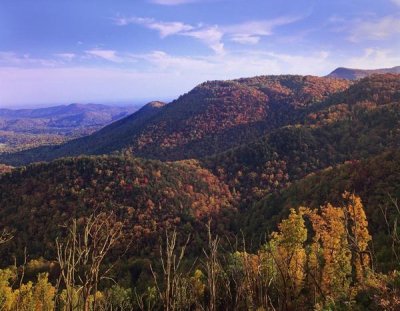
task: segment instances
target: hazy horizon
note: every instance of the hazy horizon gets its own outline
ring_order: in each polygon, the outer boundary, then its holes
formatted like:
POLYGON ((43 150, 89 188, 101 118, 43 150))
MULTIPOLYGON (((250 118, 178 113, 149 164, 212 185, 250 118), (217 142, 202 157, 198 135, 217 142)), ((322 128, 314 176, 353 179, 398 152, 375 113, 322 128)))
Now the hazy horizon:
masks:
POLYGON ((109 106, 124 107, 135 107, 139 108, 143 106, 152 101, 158 100, 168 103, 173 100, 168 98, 160 99, 152 99, 148 99, 128 100, 108 100, 110 101, 105 100, 91 101, 90 100, 86 101, 56 102, 58 103, 51 102, 45 103, 46 102, 40 103, 17 103, 9 105, 4 104, 4 105, 0 103, 0 109, 13 109, 11 110, 20 109, 36 109, 53 107, 60 106, 67 106, 73 104, 81 104, 85 105, 90 104, 97 104, 109 106))
POLYGON ((369 69, 400 66, 400 0, 383 0, 379 2, 371 0, 337 1, 306 0, 273 2, 261 0, 143 0, 133 1, 123 0, 113 3, 74 0, 53 2, 49 0, 28 1, 3 0, 0 5, 0 107, 15 107, 80 102, 132 102, 176 97, 188 91, 198 84, 207 80, 221 80, 271 74, 306 74, 322 76, 339 67, 369 69))

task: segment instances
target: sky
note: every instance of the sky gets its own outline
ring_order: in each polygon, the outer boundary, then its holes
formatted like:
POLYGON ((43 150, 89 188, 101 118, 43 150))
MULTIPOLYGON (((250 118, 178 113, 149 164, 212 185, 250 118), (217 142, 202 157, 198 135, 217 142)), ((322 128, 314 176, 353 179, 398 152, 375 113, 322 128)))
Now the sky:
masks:
POLYGON ((198 84, 207 80, 230 79, 260 75, 281 74, 325 75, 340 66, 367 69, 400 66, 400 0, 114 0, 0 0, 0 107, 18 107, 40 105, 53 105, 76 102, 117 103, 129 103, 136 104, 152 100, 171 100, 189 91, 198 84))

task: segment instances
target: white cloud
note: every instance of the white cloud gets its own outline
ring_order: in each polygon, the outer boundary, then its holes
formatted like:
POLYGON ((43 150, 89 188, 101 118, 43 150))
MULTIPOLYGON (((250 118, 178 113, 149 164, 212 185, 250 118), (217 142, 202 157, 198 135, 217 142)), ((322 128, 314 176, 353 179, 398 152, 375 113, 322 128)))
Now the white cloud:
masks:
POLYGON ((231 41, 241 44, 253 45, 258 43, 260 40, 260 36, 256 36, 247 34, 235 34, 231 36, 231 41))
POLYGON ((275 19, 267 20, 259 20, 249 21, 244 23, 233 25, 226 27, 226 32, 230 33, 239 34, 245 34, 257 36, 268 36, 273 34, 274 28, 281 26, 290 24, 300 20, 302 17, 284 16, 275 19))
POLYGON ((258 43, 262 36, 269 36, 273 34, 273 31, 276 27, 289 24, 297 21, 301 18, 297 17, 283 17, 275 19, 267 20, 263 20, 249 21, 245 23, 227 26, 223 28, 225 33, 230 34, 232 41, 243 44, 254 44, 258 43))
POLYGON ((217 26, 212 26, 214 27, 210 27, 202 28, 197 30, 185 32, 182 33, 182 35, 192 37, 197 39, 201 41, 211 48, 215 53, 219 54, 223 54, 224 52, 224 45, 221 40, 224 34, 217 26))
POLYGON ((86 54, 100 58, 104 59, 111 62, 115 62, 118 63, 124 61, 120 58, 122 57, 117 56, 117 52, 113 50, 93 49, 91 50, 89 50, 85 51, 86 54))
POLYGON ((324 75, 335 65, 330 59, 330 54, 325 51, 321 51, 307 55, 275 53, 277 52, 251 51, 236 53, 227 53, 223 55, 217 54, 200 57, 188 57, 171 55, 162 51, 155 51, 145 54, 132 54, 128 56, 137 60, 142 64, 147 62, 147 71, 153 73, 157 73, 169 74, 173 76, 180 76, 184 79, 201 82, 205 80, 216 79, 230 79, 247 76, 288 73, 293 74, 319 74, 324 75))
POLYGON ((373 69, 391 67, 398 66, 400 63, 400 51, 396 51, 388 49, 368 48, 364 50, 362 55, 350 58, 344 65, 344 66, 352 68, 369 69, 373 69))
POLYGON ((400 6, 400 0, 391 0, 391 2, 392 2, 396 5, 400 6))
POLYGON ((55 56, 65 60, 69 61, 73 60, 76 56, 76 54, 72 53, 58 53, 53 55, 55 55, 55 56))
POLYGON ((348 39, 353 42, 359 42, 367 39, 372 40, 381 40, 386 39, 395 35, 400 35, 400 16, 388 15, 390 16, 385 16, 379 19, 367 21, 360 20, 355 23, 351 28, 350 35, 348 39))
POLYGON ((173 35, 178 35, 191 37, 199 40, 205 44, 217 54, 224 54, 224 46, 223 39, 225 35, 232 41, 241 44, 257 44, 260 40, 262 36, 268 36, 273 34, 274 28, 280 26, 292 23, 299 20, 299 17, 282 17, 270 20, 264 20, 250 21, 243 23, 225 26, 221 26, 216 25, 212 26, 200 24, 195 26, 179 22, 168 22, 158 21, 152 18, 132 17, 119 17, 114 19, 115 25, 123 26, 131 24, 137 24, 159 32, 161 39, 173 35))
POLYGON ((223 53, 223 44, 221 40, 224 34, 219 30, 217 26, 212 27, 196 26, 197 27, 180 22, 167 22, 157 21, 151 18, 133 17, 129 18, 120 17, 114 20, 117 25, 124 26, 130 24, 138 24, 143 26, 149 29, 155 30, 159 32, 161 38, 173 35, 178 35, 191 37, 199 40, 205 44, 218 54, 223 53))
POLYGON ((145 18, 137 17, 125 18, 123 17, 115 19, 115 24, 122 26, 130 24, 137 24, 142 25, 147 28, 158 31, 162 38, 172 35, 191 30, 194 28, 190 25, 179 22, 165 22, 157 21, 151 18, 145 18))
POLYGON ((0 66, 21 66, 19 67, 27 66, 25 67, 34 66, 53 67, 60 64, 61 63, 55 60, 40 58, 33 57, 29 54, 18 54, 14 52, 12 52, 0 51, 0 66))

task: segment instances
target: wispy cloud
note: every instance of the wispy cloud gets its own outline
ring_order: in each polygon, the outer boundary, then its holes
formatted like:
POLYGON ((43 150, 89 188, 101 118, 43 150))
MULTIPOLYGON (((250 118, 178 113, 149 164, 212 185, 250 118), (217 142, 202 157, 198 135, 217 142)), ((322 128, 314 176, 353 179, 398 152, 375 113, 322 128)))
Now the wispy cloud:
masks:
POLYGON ((65 60, 70 61, 74 59, 75 57, 76 59, 76 54, 74 53, 58 53, 53 55, 55 55, 55 56, 65 60))
POLYGON ((390 1, 396 5, 400 6, 400 0, 392 0, 390 1))
POLYGON ((114 19, 115 25, 123 26, 131 24, 141 25, 149 29, 155 30, 159 32, 161 39, 173 35, 185 36, 194 38, 204 43, 217 54, 221 54, 225 53, 223 39, 224 37, 233 42, 241 44, 257 44, 263 36, 267 36, 272 35, 275 28, 279 26, 286 25, 298 21, 302 17, 284 17, 268 20, 258 20, 224 26, 214 25, 213 26, 200 24, 196 25, 192 25, 180 22, 168 22, 158 21, 152 18, 134 17, 119 17, 114 19))
POLYGON ((121 57, 118 56, 116 51, 114 50, 113 50, 93 49, 92 50, 88 50, 84 52, 87 54, 98 58, 104 59, 108 61, 118 63, 123 61, 121 57))
POLYGON ((224 52, 224 45, 221 40, 224 34, 218 27, 219 26, 214 26, 210 27, 202 28, 196 30, 184 32, 181 34, 183 35, 195 38, 201 41, 211 48, 215 53, 219 54, 223 54, 224 52))
POLYGON ((391 67, 396 66, 400 64, 400 55, 399 51, 389 49, 375 48, 366 48, 361 55, 350 58, 343 66, 354 68, 369 69, 373 69, 387 67, 391 67))
POLYGON ((360 20, 356 21, 354 26, 351 28, 350 35, 348 39, 353 42, 359 42, 365 40, 381 40, 386 39, 395 35, 400 35, 400 16, 389 15, 373 20, 366 21, 364 20, 360 20))
POLYGON ((173 35, 178 35, 190 37, 200 40, 202 42, 212 49, 215 52, 219 54, 223 53, 224 49, 224 46, 221 40, 224 34, 219 30, 217 26, 204 26, 200 25, 196 26, 191 25, 180 22, 168 22, 158 21, 152 18, 132 17, 128 18, 120 17, 114 20, 117 25, 124 26, 130 24, 136 24, 141 25, 149 29, 155 30, 159 32, 161 38, 173 35))
POLYGON ((129 55, 128 57, 140 60, 140 63, 146 62, 151 65, 150 73, 159 72, 167 74, 178 75, 186 77, 190 80, 202 81, 212 79, 224 79, 258 75, 289 73, 296 74, 327 74, 335 64, 330 59, 331 54, 326 51, 322 50, 307 55, 297 54, 287 54, 275 52, 255 51, 245 51, 238 53, 227 53, 223 55, 216 54, 202 57, 177 56, 169 54, 163 51, 155 51, 143 54, 129 55))
POLYGON ((28 67, 32 66, 53 67, 59 65, 60 63, 59 61, 52 59, 39 58, 33 57, 29 54, 19 54, 14 52, 4 51, 0 51, 0 66, 15 66, 20 67, 18 66, 24 67, 24 66, 28 67))
POLYGON ((273 34, 274 28, 285 25, 293 23, 301 19, 301 17, 280 17, 280 18, 268 20, 261 20, 251 21, 239 24, 233 25, 228 26, 223 28, 225 33, 230 35, 230 39, 235 42, 243 44, 254 44, 258 43, 263 36, 269 36, 273 34))
POLYGON ((231 37, 231 41, 241 44, 248 45, 253 45, 257 44, 260 40, 260 36, 256 36, 248 34, 236 34, 231 37))
POLYGON ((116 24, 122 26, 130 24, 137 24, 142 25, 147 28, 158 31, 162 38, 172 35, 192 30, 193 26, 179 22, 166 22, 156 21, 155 19, 151 18, 132 17, 128 18, 120 17, 122 18, 116 18, 115 21, 116 24))

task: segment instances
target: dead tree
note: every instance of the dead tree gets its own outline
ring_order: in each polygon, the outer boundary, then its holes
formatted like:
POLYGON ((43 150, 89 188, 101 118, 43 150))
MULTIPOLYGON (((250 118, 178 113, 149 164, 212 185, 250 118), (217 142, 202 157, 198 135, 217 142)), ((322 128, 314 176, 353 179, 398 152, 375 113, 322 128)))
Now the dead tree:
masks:
POLYGON ((75 309, 74 295, 77 294, 83 306, 83 310, 88 311, 90 308, 90 296, 94 296, 93 307, 96 303, 96 293, 100 280, 106 277, 110 269, 102 270, 101 266, 106 256, 122 237, 122 223, 117 221, 114 213, 99 213, 101 214, 89 216, 84 222, 83 227, 79 225, 76 219, 73 220, 71 225, 68 229, 68 237, 62 242, 56 239, 57 253, 57 257, 60 268, 60 279, 64 285, 66 290, 66 310, 69 311, 75 309))
POLYGON ((208 311, 213 311, 217 310, 217 295, 218 277, 220 270, 220 264, 218 259, 218 255, 219 245, 220 240, 218 236, 213 237, 211 231, 211 222, 209 221, 207 225, 208 241, 207 249, 202 249, 205 256, 204 266, 207 273, 207 282, 209 293, 208 311))
POLYGON ((166 231, 165 249, 161 240, 160 247, 160 258, 163 277, 163 288, 158 279, 157 275, 152 266, 150 266, 158 293, 159 293, 159 297, 163 304, 163 310, 168 311, 178 310, 178 298, 180 295, 179 291, 182 284, 182 279, 183 275, 181 269, 182 261, 184 257, 186 248, 190 239, 189 235, 183 246, 178 251, 177 246, 177 233, 175 229, 171 235, 166 231))

